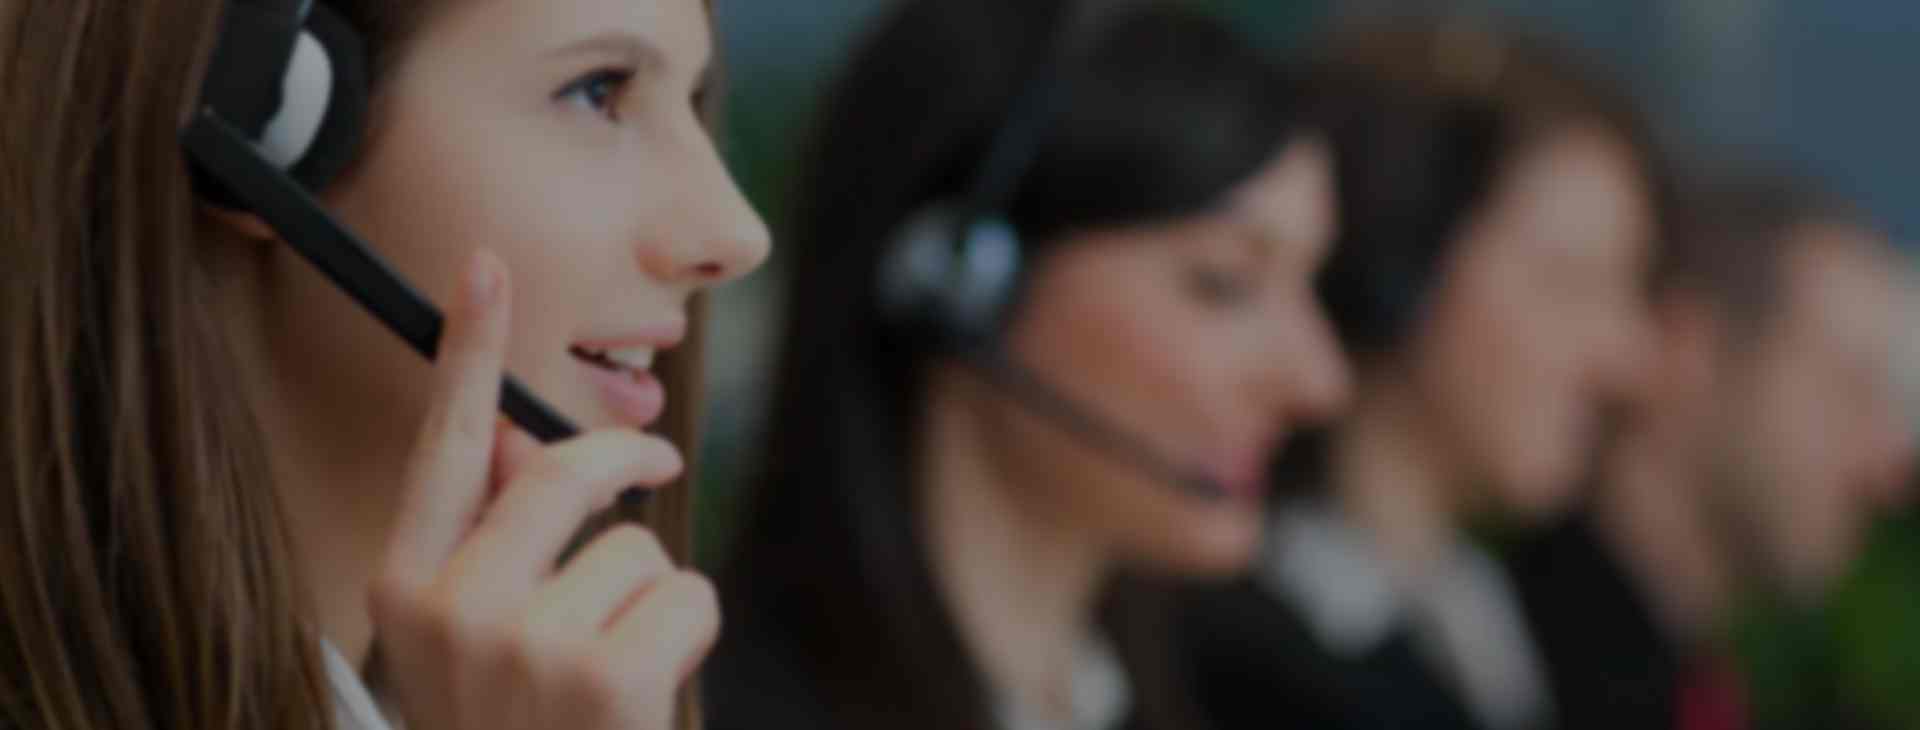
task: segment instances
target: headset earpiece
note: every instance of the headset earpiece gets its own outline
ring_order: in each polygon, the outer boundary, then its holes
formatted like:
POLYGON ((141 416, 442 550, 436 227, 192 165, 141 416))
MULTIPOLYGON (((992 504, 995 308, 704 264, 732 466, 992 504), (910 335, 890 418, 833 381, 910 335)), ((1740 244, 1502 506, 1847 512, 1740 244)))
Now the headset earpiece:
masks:
POLYGON ((368 52, 360 34, 325 3, 315 4, 307 22, 308 36, 317 41, 331 63, 333 83, 323 122, 305 153, 291 169, 292 176, 310 190, 320 191, 333 181, 358 155, 365 131, 371 91, 368 52))
MULTIPOLYGON (((219 40, 202 89, 202 105, 248 137, 262 158, 287 173, 309 191, 320 191, 355 158, 363 132, 368 105, 369 85, 365 43, 343 19, 322 3, 278 3, 261 0, 232 0, 224 11, 219 40)), ((206 175, 198 175, 195 181, 203 195, 217 203, 231 205, 234 198, 206 175)))
POLYGON ((878 302, 882 317, 903 329, 930 326, 937 317, 934 311, 940 290, 954 269, 955 249, 953 238, 959 224, 957 211, 950 205, 934 204, 923 208, 908 218, 884 244, 878 275, 878 302))
POLYGON ((987 336, 999 330, 1020 279, 1023 262, 1023 246, 1015 227, 1001 215, 989 215, 975 218, 962 233, 960 254, 955 264, 959 267, 943 305, 948 319, 958 331, 967 336, 987 336))
POLYGON ((990 336, 997 328, 1017 288, 1022 262, 1022 247, 1016 231, 1003 217, 991 215, 964 220, 956 205, 943 203, 926 206, 899 228, 881 263, 879 300, 886 317, 900 327, 921 329, 934 336, 973 342, 990 336))

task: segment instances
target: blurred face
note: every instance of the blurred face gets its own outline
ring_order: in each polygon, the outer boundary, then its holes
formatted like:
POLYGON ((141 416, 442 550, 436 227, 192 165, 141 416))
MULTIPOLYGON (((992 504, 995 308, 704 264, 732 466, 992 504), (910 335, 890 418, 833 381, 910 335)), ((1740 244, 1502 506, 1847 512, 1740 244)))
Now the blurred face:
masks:
POLYGON ((1767 577, 1796 597, 1815 600, 1857 555, 1873 512, 1895 498, 1908 481, 1912 434, 1897 387, 1895 345, 1905 301, 1896 259, 1879 252, 1871 233, 1824 225, 1799 232, 1804 239, 1783 262, 1783 307, 1747 362, 1732 365, 1735 376, 1724 390, 1725 410, 1718 431, 1726 435, 1719 488, 1726 503, 1735 509, 1767 577))
MULTIPOLYGON (((688 298, 697 291, 755 268, 770 245, 763 225, 737 193, 695 111, 710 61, 708 17, 700 0, 495 0, 450 3, 432 18, 378 90, 376 128, 353 173, 327 191, 326 202, 432 299, 450 303, 472 253, 484 247, 502 257, 511 274, 514 302, 508 367, 581 427, 648 426, 665 406, 663 388, 649 370, 653 357, 676 346, 688 328, 688 298)), ((272 260, 271 345, 275 377, 294 384, 314 418, 339 418, 326 432, 353 440, 357 458, 406 448, 424 407, 427 365, 291 255, 277 248, 272 260)))
POLYGON ((1423 407, 1425 440, 1455 468, 1451 482, 1490 490, 1474 495, 1499 510, 1533 518, 1562 505, 1571 494, 1605 397, 1632 377, 1647 324, 1642 285, 1651 235, 1650 209, 1629 149, 1609 134, 1577 126, 1544 139, 1519 156, 1484 208, 1464 229, 1412 345, 1409 378, 1423 407))
POLYGON ((1296 142, 1258 175, 1220 201, 1216 211, 1167 224, 1086 233, 1058 243, 1033 272, 1025 304, 1007 337, 1013 355, 1073 397, 1156 448, 1160 457, 1203 472, 1230 492, 1224 500, 1195 497, 1116 460, 1008 402, 996 405, 998 447, 1022 476, 1013 487, 1123 557, 1180 572, 1229 572, 1247 563, 1258 544, 1266 465, 1289 431, 1336 408, 1345 397, 1348 376, 1313 293, 1312 281, 1334 233, 1330 163, 1322 143, 1296 142))

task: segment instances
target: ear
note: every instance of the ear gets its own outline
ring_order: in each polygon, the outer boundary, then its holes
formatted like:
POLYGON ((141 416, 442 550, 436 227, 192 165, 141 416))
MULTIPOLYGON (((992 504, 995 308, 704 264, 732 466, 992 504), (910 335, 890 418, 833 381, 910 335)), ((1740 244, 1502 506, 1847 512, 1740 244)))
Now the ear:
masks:
POLYGON ((241 210, 210 205, 206 205, 204 209, 210 218, 217 224, 233 233, 241 240, 252 242, 269 242, 278 240, 279 236, 265 221, 258 216, 241 210))

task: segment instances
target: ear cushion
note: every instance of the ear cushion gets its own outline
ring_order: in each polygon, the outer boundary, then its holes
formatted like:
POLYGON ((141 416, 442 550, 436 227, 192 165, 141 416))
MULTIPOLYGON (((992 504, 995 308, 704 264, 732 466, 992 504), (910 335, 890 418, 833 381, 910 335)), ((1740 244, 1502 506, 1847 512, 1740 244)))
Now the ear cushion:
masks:
POLYGON ((1016 228, 1003 217, 995 215, 976 219, 964 230, 957 275, 949 287, 944 307, 950 326, 958 335, 968 338, 987 338, 1000 329, 1002 320, 1017 287, 1022 268, 1022 247, 1016 228))
POLYGON ((883 244, 886 248, 880 262, 877 297, 880 310, 889 323, 901 329, 934 325, 943 289, 951 279, 956 265, 954 240, 959 233, 958 213, 951 205, 935 203, 918 210, 896 229, 892 238, 883 244))
POLYGON ((955 340, 970 341, 992 336, 1018 285, 1022 263, 1021 245, 1016 230, 1000 216, 986 216, 964 223, 955 205, 940 202, 921 209, 899 227, 880 263, 878 301, 884 317, 898 329, 925 328, 920 334, 955 340))
POLYGON ((332 71, 332 84, 318 132, 306 151, 290 169, 291 175, 311 191, 319 191, 337 177, 357 156, 364 135, 369 106, 370 84, 366 45, 360 35, 340 16, 323 3, 315 3, 306 24, 306 32, 324 51, 332 71))

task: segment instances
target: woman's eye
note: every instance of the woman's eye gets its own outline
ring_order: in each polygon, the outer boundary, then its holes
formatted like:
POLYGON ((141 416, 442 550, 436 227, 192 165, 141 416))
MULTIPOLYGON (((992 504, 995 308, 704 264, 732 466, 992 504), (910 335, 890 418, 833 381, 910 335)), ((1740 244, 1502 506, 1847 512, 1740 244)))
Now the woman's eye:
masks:
POLYGON ((615 104, 621 91, 633 75, 631 71, 611 68, 593 71, 569 83, 555 94, 557 100, 580 105, 614 119, 615 104))
POLYGON ((1201 303, 1210 307, 1227 308, 1243 303, 1252 297, 1255 291, 1255 285, 1245 277, 1220 269, 1209 267, 1196 267, 1187 272, 1186 283, 1190 294, 1201 303))

